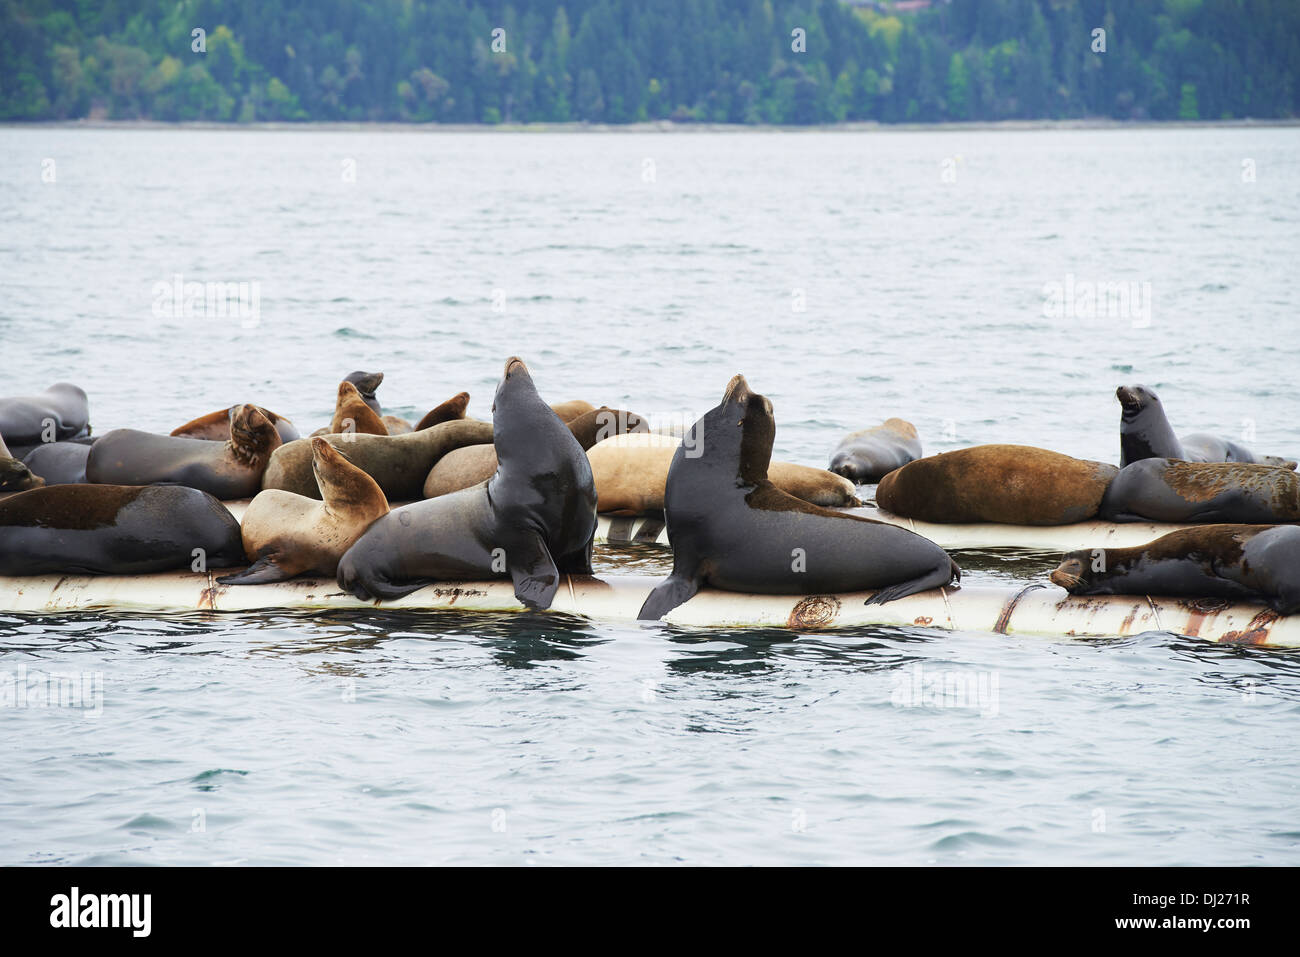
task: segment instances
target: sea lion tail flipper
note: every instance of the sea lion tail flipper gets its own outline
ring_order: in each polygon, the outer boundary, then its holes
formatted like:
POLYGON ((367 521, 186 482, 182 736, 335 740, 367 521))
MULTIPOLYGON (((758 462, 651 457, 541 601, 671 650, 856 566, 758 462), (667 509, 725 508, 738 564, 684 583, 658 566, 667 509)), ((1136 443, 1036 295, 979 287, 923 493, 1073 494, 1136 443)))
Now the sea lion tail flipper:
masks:
POLYGON ((219 577, 215 580, 221 584, 234 585, 251 585, 276 582, 285 580, 291 577, 276 562, 276 557, 272 555, 264 555, 242 572, 219 577))
POLYGON ((666 614, 687 601, 699 591, 700 579, 680 576, 675 572, 652 590, 638 613, 638 620, 659 620, 666 614))
POLYGON ((891 601, 924 591, 943 587, 949 584, 955 575, 960 581, 960 569, 950 557, 946 565, 920 577, 883 588, 870 598, 864 601, 864 605, 878 604, 882 605, 891 601))
POLYGON ((560 573, 545 544, 539 535, 532 533, 518 540, 507 550, 509 571, 514 585, 516 598, 532 610, 544 610, 549 608, 558 589, 560 573))

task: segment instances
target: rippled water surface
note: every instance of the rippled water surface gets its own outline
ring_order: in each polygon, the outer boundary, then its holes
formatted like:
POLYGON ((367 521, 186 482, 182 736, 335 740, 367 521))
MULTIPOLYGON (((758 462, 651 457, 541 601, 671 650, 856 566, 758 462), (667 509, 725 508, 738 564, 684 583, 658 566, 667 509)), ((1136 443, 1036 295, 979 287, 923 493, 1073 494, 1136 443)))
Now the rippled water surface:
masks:
MULTIPOLYGON (((354 369, 383 370, 385 410, 415 416, 463 388, 483 418, 504 358, 522 354, 548 399, 581 398, 666 417, 705 411, 737 370, 775 403, 778 457, 821 465, 841 434, 896 414, 917 423, 928 451, 1007 440, 1117 461, 1117 384, 1139 380, 1158 390, 1178 431, 1217 431, 1271 453, 1300 453, 1295 268, 1300 248, 1300 131, 1289 129, 825 133, 571 134, 85 130, 0 128, 0 336, 9 394, 72 379, 90 392, 94 427, 170 428, 234 401, 257 401, 312 429, 328 420, 338 379, 354 369), (258 322, 158 313, 155 284, 180 280, 259 283, 258 322), (1052 284, 1134 283, 1149 313, 1044 315, 1052 284)), ((1091 642, 886 628, 808 635, 776 630, 696 631, 545 616, 418 614, 29 617, 0 614, 0 702, 0 769, 0 863, 981 863, 1292 864, 1300 860, 1300 663, 1294 654, 1215 646, 1162 634, 1091 642), (74 707, 34 707, 54 674, 74 707)), ((1051 556, 958 555, 973 582, 1044 580, 1051 556)), ((602 572, 662 573, 666 553, 647 546, 597 549, 602 572)))

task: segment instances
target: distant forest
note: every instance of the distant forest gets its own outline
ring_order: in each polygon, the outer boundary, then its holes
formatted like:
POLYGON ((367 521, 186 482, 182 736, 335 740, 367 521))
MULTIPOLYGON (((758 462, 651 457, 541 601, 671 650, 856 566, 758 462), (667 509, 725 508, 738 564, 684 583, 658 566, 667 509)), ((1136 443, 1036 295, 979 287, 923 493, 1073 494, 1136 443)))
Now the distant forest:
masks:
POLYGON ((368 0, 0 0, 0 120, 145 119, 164 121, 393 121, 474 123, 675 121, 680 122, 810 124, 850 121, 913 122, 1100 117, 1143 120, 1295 117, 1300 111, 1300 0, 908 0, 850 5, 828 0, 513 0, 368 0))

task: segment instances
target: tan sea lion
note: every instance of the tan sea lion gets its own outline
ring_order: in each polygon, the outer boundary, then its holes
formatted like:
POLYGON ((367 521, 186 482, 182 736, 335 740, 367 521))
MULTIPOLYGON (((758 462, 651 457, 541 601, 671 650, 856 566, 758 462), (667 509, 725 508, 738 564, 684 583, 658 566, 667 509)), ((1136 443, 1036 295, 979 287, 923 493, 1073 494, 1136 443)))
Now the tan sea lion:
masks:
POLYGON ((553 404, 549 407, 560 417, 563 422, 567 423, 586 413, 593 411, 596 407, 590 403, 582 400, 569 400, 569 401, 553 404))
POLYGON ((278 432, 259 407, 251 405, 237 405, 230 409, 231 438, 226 442, 167 436, 130 429, 118 429, 105 434, 92 447, 86 463, 86 475, 89 482, 103 484, 136 485, 163 484, 183 485, 203 490, 223 500, 249 498, 261 489, 263 473, 273 452, 283 446, 278 432))
POLYGON ((1119 472, 1114 465, 1079 459, 1043 449, 1018 445, 988 444, 944 453, 915 460, 882 477, 876 492, 877 505, 897 515, 935 523, 997 523, 1040 526, 1073 524, 1094 518, 1111 479, 1119 472))
POLYGON ((420 431, 444 422, 464 418, 470 397, 469 393, 461 392, 428 412, 413 429, 413 431, 420 431))
MULTIPOLYGON (((495 449, 486 445, 475 445, 453 450, 441 458, 430 471, 423 486, 424 498, 432 498, 470 487, 488 479, 495 473, 498 464, 495 449)), ((605 438, 628 433, 646 432, 649 427, 642 417, 634 413, 602 407, 583 414, 565 423, 585 452, 605 438)))
POLYGON ((334 576, 339 558, 374 521, 389 511, 388 501, 379 485, 323 437, 311 438, 314 475, 322 501, 275 489, 263 490, 251 502, 242 519, 242 540, 246 555, 253 564, 243 572, 217 579, 224 584, 257 584, 284 580, 308 572, 334 576))
POLYGON ((381 419, 389 435, 395 435, 408 433, 413 431, 411 423, 407 420, 397 416, 389 414, 384 414, 381 419))
MULTIPOLYGON (((421 430, 395 436, 349 433, 322 436, 332 445, 345 451, 352 463, 374 478, 390 501, 409 501, 421 498, 424 481, 433 465, 451 449, 493 442, 492 424, 472 419, 455 419, 421 430)), ((320 494, 313 473, 310 441, 301 439, 283 446, 272 455, 261 487, 268 489, 280 489, 317 499, 320 494)))
POLYGON ((367 403, 353 383, 344 380, 339 384, 334 414, 330 427, 331 434, 353 433, 360 434, 389 435, 388 431, 382 419, 367 403))
MULTIPOLYGON (((170 436, 226 442, 230 439, 230 414, 231 406, 196 418, 171 431, 170 436)), ((275 427, 283 442, 293 441, 300 437, 299 432, 289 419, 259 406, 262 412, 275 427)))
MULTIPOLYGON (((689 434, 684 440, 655 433, 633 433, 613 437, 598 443, 588 451, 598 494, 598 510, 603 513, 622 515, 638 515, 662 510, 668 471, 678 446, 691 441, 689 434)), ((824 507, 853 506, 862 504, 856 497, 854 484, 846 478, 821 469, 784 462, 771 462, 768 469, 769 480, 779 489, 806 502, 824 507)), ((708 444, 704 436, 701 446, 708 444)))

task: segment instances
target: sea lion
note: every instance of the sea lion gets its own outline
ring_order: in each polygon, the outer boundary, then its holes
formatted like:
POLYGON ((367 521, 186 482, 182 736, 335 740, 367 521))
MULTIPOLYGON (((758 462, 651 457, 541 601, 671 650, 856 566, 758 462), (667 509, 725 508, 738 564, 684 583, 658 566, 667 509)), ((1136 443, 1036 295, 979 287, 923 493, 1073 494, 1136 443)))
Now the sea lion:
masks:
POLYGON ((405 434, 413 431, 411 423, 406 419, 390 414, 385 414, 380 418, 386 430, 386 434, 392 435, 405 434))
POLYGON ((42 478, 47 485, 87 483, 86 466, 92 445, 72 441, 62 441, 41 444, 32 449, 23 459, 24 464, 34 473, 42 478))
POLYGON ((375 394, 384 377, 383 372, 369 373, 355 370, 342 380, 355 386, 362 399, 377 416, 383 416, 382 408, 375 394))
MULTIPOLYGON (((230 406, 196 418, 171 431, 170 435, 174 437, 182 437, 226 442, 230 439, 230 406)), ((274 426, 283 444, 300 438, 300 433, 290 420, 263 407, 257 406, 274 426)))
POLYGON ((1232 440, 1204 433, 1196 433, 1180 437, 1180 442, 1188 461, 1201 462, 1242 462, 1268 465, 1296 470, 1298 462, 1278 456, 1259 454, 1232 440))
POLYGON ((692 435, 700 440, 694 457, 685 438, 671 462, 665 495, 665 522, 674 557, 673 573, 651 592, 637 617, 655 621, 693 596, 704 585, 731 591, 768 594, 817 594, 880 589, 866 603, 883 603, 915 593, 948 585, 961 571, 941 547, 906 529, 809 504, 775 487, 767 475, 775 432, 772 404, 764 396, 751 392, 743 376, 737 375, 730 382, 720 404, 698 421, 692 435))
POLYGON ((1194 462, 1241 462, 1266 464, 1294 469, 1297 463, 1280 457, 1257 455, 1241 444, 1204 433, 1195 433, 1180 439, 1173 431, 1159 398, 1151 389, 1139 384, 1117 387, 1116 395, 1121 405, 1121 468, 1140 460, 1155 458, 1176 459, 1194 462))
POLYGON ((911 423, 898 418, 890 418, 880 425, 848 434, 833 451, 828 470, 844 477, 859 485, 877 482, 887 473, 921 457, 922 448, 917 431, 911 423))
POLYGON ((1079 459, 1043 449, 1016 445, 993 444, 946 452, 912 461, 882 478, 876 492, 877 505, 899 516, 937 523, 995 523, 1042 526, 1073 524, 1094 518, 1109 482, 1119 471, 1114 465, 1079 459))
MULTIPOLYGON (((494 444, 500 464, 490 481, 449 495, 401 507, 376 520, 339 561, 337 579, 339 586, 360 599, 400 597, 430 582, 511 577, 517 598, 532 610, 549 608, 564 573, 589 574, 596 520, 596 493, 586 456, 565 424, 540 398, 524 362, 512 356, 496 391, 493 409, 494 444)), ((446 423, 434 429, 444 429, 457 423, 446 423)))
POLYGON ((591 403, 581 400, 570 400, 565 402, 552 404, 550 408, 566 423, 596 409, 591 403))
POLYGON ((0 494, 18 492, 40 487, 46 484, 43 477, 34 474, 25 463, 13 455, 6 446, 2 435, 0 435, 0 494))
MULTIPOLYGON (((494 474, 498 465, 494 448, 488 445, 474 445, 450 451, 431 468, 423 487, 423 498, 431 498, 457 491, 487 480, 494 474)), ((565 423, 585 452, 605 438, 632 432, 645 432, 649 427, 643 418, 634 413, 602 407, 583 414, 565 423)))
POLYGON ((1300 527, 1229 524, 1214 524, 1171 532, 1141 547, 1082 550, 1067 553, 1050 577, 1053 582, 1075 595, 1154 595, 1195 598, 1262 599, 1275 611, 1285 616, 1300 610, 1300 527))
POLYGON ((1270 524, 1300 520, 1300 476, 1288 469, 1252 463, 1197 463, 1161 458, 1149 458, 1134 462, 1120 471, 1111 483, 1100 504, 1099 518, 1116 522, 1147 521, 1175 523, 1229 523, 1270 524))
POLYGON ((117 429, 105 434, 92 447, 86 466, 87 479, 92 483, 133 485, 166 484, 184 485, 206 491, 223 500, 248 498, 260 491, 263 475, 272 453, 282 445, 278 432, 259 407, 238 404, 230 409, 231 439, 224 443, 198 439, 170 437, 131 429, 117 429))
MULTIPOLYGON (((620 515, 639 515, 661 511, 664 507, 667 476, 682 439, 655 433, 637 433, 605 439, 589 450, 588 455, 591 462, 599 499, 598 508, 601 513, 620 515)), ((855 486, 850 480, 822 469, 785 462, 771 462, 766 476, 777 488, 811 504, 827 507, 843 507, 861 505, 855 494, 855 486)))
POLYGON ((460 392, 425 414, 412 431, 421 431, 443 422, 459 419, 464 419, 470 397, 468 392, 460 392))
POLYGON ((244 563, 239 524, 222 504, 206 492, 179 486, 82 485, 54 486, 27 491, 0 501, 0 575, 80 574, 139 574, 177 569, 205 571, 210 567, 227 567, 244 563))
POLYGON ((347 456, 321 437, 310 439, 313 455, 313 470, 323 501, 279 490, 262 490, 251 502, 242 519, 243 550, 253 564, 244 571, 217 579, 224 584, 256 584, 285 580, 306 572, 334 576, 340 557, 374 521, 389 511, 388 501, 376 481, 347 460, 347 456))
POLYGON ((330 427, 330 433, 335 434, 348 433, 382 435, 389 435, 388 431, 380 415, 371 408, 354 384, 346 380, 339 383, 335 409, 330 427))
POLYGON ((59 382, 37 395, 20 396, 0 398, 0 433, 12 447, 66 439, 88 432, 89 426, 88 400, 85 391, 70 383, 59 382))
MULTIPOLYGON (((493 442, 492 424, 472 419, 455 419, 421 430, 397 436, 384 436, 349 433, 322 436, 335 447, 344 450, 352 462, 376 480, 390 502, 420 499, 425 479, 433 465, 453 448, 493 442)), ((283 446, 272 454, 262 482, 264 489, 281 489, 311 498, 319 498, 320 492, 313 474, 311 445, 308 440, 301 439, 283 446)))

